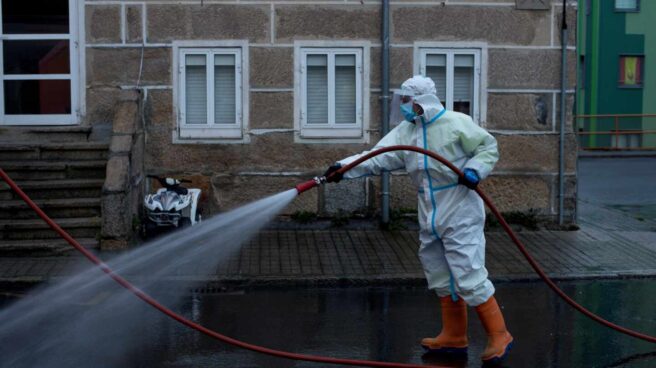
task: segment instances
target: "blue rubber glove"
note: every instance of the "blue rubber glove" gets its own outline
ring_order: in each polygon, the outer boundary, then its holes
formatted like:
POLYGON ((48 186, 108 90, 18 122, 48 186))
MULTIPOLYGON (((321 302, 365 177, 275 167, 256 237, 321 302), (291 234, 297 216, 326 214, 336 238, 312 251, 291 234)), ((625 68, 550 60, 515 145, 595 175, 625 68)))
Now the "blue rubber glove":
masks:
POLYGON ((463 172, 463 177, 459 178, 459 184, 465 185, 468 188, 474 190, 480 182, 480 178, 475 170, 469 168, 465 168, 463 172))

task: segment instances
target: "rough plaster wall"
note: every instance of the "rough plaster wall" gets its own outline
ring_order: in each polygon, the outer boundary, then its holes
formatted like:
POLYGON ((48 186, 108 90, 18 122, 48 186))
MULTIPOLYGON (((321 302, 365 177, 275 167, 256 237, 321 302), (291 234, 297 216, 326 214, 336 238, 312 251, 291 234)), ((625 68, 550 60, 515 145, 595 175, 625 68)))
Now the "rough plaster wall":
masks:
MULTIPOLYGON (((88 120, 105 121, 124 89, 144 89, 147 139, 146 170, 150 173, 190 176, 203 190, 206 210, 215 211, 225 209, 274 190, 281 190, 300 180, 322 173, 324 168, 335 160, 370 147, 380 139, 380 5, 350 1, 338 5, 320 4, 310 1, 241 4, 214 2, 201 6, 199 1, 183 0, 169 3, 149 1, 109 4, 86 0, 88 120), (172 40, 248 39, 250 56, 249 131, 252 141, 247 144, 173 144, 172 136, 176 128, 172 84, 172 40), (293 40, 370 40, 370 118, 371 138, 369 144, 298 144, 293 139, 294 93, 293 40)), ((437 3, 428 0, 394 4, 391 9, 391 86, 396 87, 413 72, 413 42, 418 41, 471 41, 487 43, 487 118, 484 124, 499 140, 501 159, 494 175, 484 184, 504 210, 536 209, 545 215, 556 216, 560 61, 558 18, 561 8, 554 3, 548 11, 518 11, 509 1, 493 0, 482 1, 452 0, 437 3), (416 14, 425 18, 426 22, 416 22, 416 14)), ((366 185, 354 184, 330 187, 327 191, 311 195, 290 207, 287 211, 332 212, 342 207, 349 210, 369 210, 379 202, 376 179, 370 181, 374 195, 364 189, 366 185)), ((575 51, 572 46, 569 53, 570 93, 568 97, 567 175, 570 188, 575 188, 575 141, 571 133, 571 112, 575 79, 575 51)), ((392 181, 392 203, 395 208, 410 210, 416 207, 416 199, 406 178, 395 176, 392 181)), ((574 214, 575 190, 569 190, 568 213, 574 214)))

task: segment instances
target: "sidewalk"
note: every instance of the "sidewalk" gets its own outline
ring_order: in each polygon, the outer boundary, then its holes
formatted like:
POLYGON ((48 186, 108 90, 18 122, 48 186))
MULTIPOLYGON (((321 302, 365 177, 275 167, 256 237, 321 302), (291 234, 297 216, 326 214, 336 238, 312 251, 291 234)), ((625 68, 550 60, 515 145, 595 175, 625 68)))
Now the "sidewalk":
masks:
MULTIPOLYGON (((194 279, 210 289, 227 287, 284 286, 328 286, 405 284, 410 285, 424 285, 425 281, 419 260, 416 255, 418 247, 417 232, 408 230, 392 232, 371 229, 363 230, 335 229, 331 230, 268 230, 261 233, 231 258, 212 275, 183 275, 178 277, 185 280, 194 279)), ((609 231, 584 223, 582 230, 569 232, 551 231, 523 232, 518 235, 549 275, 558 280, 592 278, 637 277, 656 276, 656 234, 653 230, 609 231)), ((0 290, 12 287, 20 287, 69 276, 76 264, 89 261, 78 256, 53 258, 0 258, 0 290)), ((536 280, 537 276, 507 236, 501 232, 488 232, 487 237, 487 267, 494 281, 536 280)))

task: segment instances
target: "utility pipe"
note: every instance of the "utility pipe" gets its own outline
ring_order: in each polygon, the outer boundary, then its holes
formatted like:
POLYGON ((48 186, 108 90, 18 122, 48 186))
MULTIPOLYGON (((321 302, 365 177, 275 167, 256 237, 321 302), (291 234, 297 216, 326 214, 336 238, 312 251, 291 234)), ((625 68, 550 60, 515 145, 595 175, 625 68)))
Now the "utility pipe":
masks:
MULTIPOLYGON (((389 0, 382 0, 382 23, 381 42, 382 46, 381 65, 382 76, 381 99, 382 117, 381 132, 381 136, 385 136, 389 131, 389 120, 390 116, 389 109, 389 103, 390 99, 389 92, 389 55, 390 51, 389 28, 389 0)), ((383 225, 389 224, 390 218, 390 173, 384 170, 381 176, 381 221, 383 225)))
POLYGON ((566 117, 567 107, 567 98, 566 94, 567 84, 567 55, 568 33, 566 16, 567 0, 563 0, 563 6, 561 28, 562 61, 561 66, 561 81, 560 110, 559 162, 559 199, 558 222, 562 227, 564 220, 564 207, 565 185, 565 180, 564 176, 565 172, 565 161, 564 154, 566 117))

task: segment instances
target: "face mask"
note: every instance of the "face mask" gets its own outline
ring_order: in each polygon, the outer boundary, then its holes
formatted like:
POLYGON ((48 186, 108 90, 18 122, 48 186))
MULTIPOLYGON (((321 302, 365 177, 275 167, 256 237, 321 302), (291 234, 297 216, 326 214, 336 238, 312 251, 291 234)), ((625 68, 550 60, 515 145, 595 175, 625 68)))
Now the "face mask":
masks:
POLYGON ((404 104, 400 105, 400 108, 401 112, 405 118, 405 120, 412 123, 417 116, 417 115, 412 106, 412 102, 411 102, 404 104))

